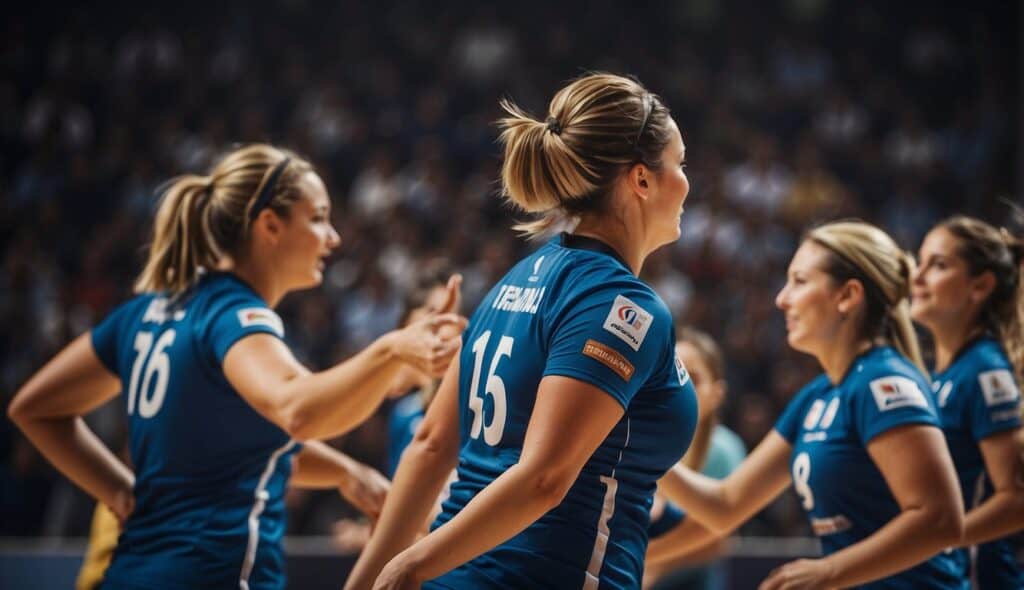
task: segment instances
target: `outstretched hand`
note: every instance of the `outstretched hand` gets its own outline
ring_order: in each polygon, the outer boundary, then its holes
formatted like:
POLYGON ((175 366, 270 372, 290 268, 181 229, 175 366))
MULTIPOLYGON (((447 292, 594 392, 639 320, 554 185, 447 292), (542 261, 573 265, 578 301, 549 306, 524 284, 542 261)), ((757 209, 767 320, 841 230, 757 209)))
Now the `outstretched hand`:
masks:
POLYGON ((369 518, 371 522, 376 522, 381 513, 386 496, 390 488, 390 481, 375 469, 357 462, 338 488, 339 492, 345 499, 369 518))
POLYGON ((396 332, 395 351, 400 359, 433 378, 439 378, 443 376, 461 344, 461 335, 468 323, 467 319, 457 313, 461 305, 461 293, 462 275, 454 274, 449 279, 445 287, 446 297, 439 306, 428 310, 428 315, 413 322, 396 332))

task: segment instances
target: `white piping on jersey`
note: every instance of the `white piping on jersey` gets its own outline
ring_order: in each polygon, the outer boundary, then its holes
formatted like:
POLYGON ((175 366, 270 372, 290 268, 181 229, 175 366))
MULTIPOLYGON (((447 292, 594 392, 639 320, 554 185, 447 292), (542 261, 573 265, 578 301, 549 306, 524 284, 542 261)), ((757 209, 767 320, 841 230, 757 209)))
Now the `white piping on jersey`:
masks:
POLYGON ((254 491, 255 502, 249 514, 248 521, 249 537, 240 575, 239 584, 240 590, 250 590, 248 581, 253 569, 259 538, 259 518, 265 508, 266 502, 269 498, 266 488, 280 456, 289 450, 296 444, 296 440, 289 440, 287 444, 272 453, 254 491))
MULTIPOLYGON (((975 544, 968 548, 969 562, 969 575, 972 588, 979 588, 977 577, 977 561, 979 549, 979 545, 975 544)), ((984 468, 979 474, 975 482, 973 496, 971 506, 968 512, 979 506, 982 502, 982 497, 984 493, 984 486, 986 479, 986 473, 984 468)))
POLYGON ((607 486, 601 513, 598 520, 598 528, 591 557, 584 580, 582 590, 596 590, 600 582, 600 574, 605 556, 610 535, 609 523, 615 512, 615 502, 618 484, 615 475, 618 466, 621 462, 624 451, 628 446, 631 432, 631 424, 630 419, 627 415, 627 432, 625 442, 620 452, 610 477, 601 476, 601 481, 607 486))

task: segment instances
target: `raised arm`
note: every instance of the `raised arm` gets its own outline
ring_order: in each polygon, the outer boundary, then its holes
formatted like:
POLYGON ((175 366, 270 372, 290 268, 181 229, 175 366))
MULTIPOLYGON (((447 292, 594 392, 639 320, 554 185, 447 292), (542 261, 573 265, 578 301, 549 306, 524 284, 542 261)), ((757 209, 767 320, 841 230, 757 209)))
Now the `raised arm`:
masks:
POLYGON ((541 381, 519 462, 493 481, 473 498, 457 516, 394 558, 381 573, 374 588, 380 589, 401 588, 438 576, 474 558, 516 535, 561 502, 587 461, 625 412, 617 400, 597 387, 568 377, 548 376, 541 381))
POLYGON ((980 448, 988 476, 994 488, 994 493, 981 504, 966 514, 965 529, 962 546, 970 546, 1000 538, 1024 528, 1024 481, 1021 467, 1017 459, 1017 449, 1015 441, 1015 431, 1003 431, 980 441, 980 448))
POLYGON ((788 466, 791 446, 778 432, 772 430, 734 472, 723 480, 717 480, 698 473, 682 465, 677 465, 665 475, 659 483, 659 491, 686 511, 688 516, 687 520, 694 519, 714 533, 724 535, 750 518, 780 494, 791 483, 788 466))
POLYGON ((761 585, 761 590, 840 588, 856 586, 903 571, 958 543, 963 531, 963 502, 953 465, 941 431, 934 426, 908 425, 891 429, 877 436, 868 443, 867 449, 873 461, 880 470, 901 510, 900 514, 870 536, 859 542, 822 559, 795 561, 776 569, 761 585))
POLYGON ((300 364, 281 340, 268 334, 255 334, 242 338, 227 351, 223 365, 225 376, 242 397, 262 415, 297 439, 325 439, 344 433, 367 419, 382 401, 402 363, 410 363, 431 374, 443 373, 459 346, 459 335, 465 326, 465 318, 452 314, 442 314, 427 317, 404 328, 385 334, 355 356, 325 371, 312 373, 300 364), (447 326, 455 326, 457 330, 445 330, 443 336, 438 333, 447 326))
POLYGON ((371 587, 379 572, 388 561, 411 544, 422 531, 422 527, 457 461, 459 448, 459 405, 458 396, 459 362, 452 362, 440 385, 434 401, 430 406, 413 439, 403 453, 377 527, 346 581, 345 589, 361 590, 371 587))
POLYGON ((55 467, 85 491, 110 508, 119 519, 124 520, 133 507, 132 492, 135 475, 99 439, 80 418, 116 396, 120 389, 120 380, 102 364, 92 346, 90 334, 86 333, 77 338, 41 369, 18 391, 8 407, 8 416, 55 467))

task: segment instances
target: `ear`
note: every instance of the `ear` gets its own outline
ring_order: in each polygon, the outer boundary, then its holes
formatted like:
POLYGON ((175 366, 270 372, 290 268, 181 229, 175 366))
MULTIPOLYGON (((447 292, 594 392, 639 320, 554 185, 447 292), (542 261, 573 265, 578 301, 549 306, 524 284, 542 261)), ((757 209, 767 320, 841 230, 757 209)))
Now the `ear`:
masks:
POLYGON ((276 245, 281 238, 284 230, 283 220, 272 210, 268 208, 261 211, 252 225, 252 232, 254 236, 261 236, 269 241, 272 245, 276 245))
POLYGON ((997 284, 997 280, 992 271, 985 271, 972 279, 969 289, 969 297, 972 303, 981 305, 992 294, 997 284))
POLYGON ((842 314, 847 315, 852 314, 864 300, 864 286, 859 280, 851 279, 838 288, 837 310, 842 314))
POLYGON ((631 192, 638 195, 642 199, 646 200, 650 195, 651 186, 654 181, 654 176, 651 170, 643 163, 636 163, 629 168, 626 173, 626 183, 631 192))

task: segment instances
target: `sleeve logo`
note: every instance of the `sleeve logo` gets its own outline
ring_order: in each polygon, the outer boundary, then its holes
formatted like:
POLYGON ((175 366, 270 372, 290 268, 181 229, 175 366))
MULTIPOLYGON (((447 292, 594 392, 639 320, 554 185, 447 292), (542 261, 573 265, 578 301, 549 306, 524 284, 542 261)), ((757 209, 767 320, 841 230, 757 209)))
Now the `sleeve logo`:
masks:
POLYGON ((870 388, 880 412, 903 407, 914 407, 929 408, 927 400, 916 382, 906 377, 898 376, 890 376, 870 381, 870 388))
POLYGON ((604 329, 615 335, 626 343, 635 351, 639 351, 653 320, 653 316, 641 307, 622 295, 618 295, 615 299, 603 325, 604 329))
POLYGON ((283 324, 279 316, 274 312, 268 308, 256 307, 238 310, 237 314, 241 327, 264 326, 269 328, 277 335, 282 338, 284 337, 284 331, 283 324))
POLYGON ((1017 401, 1019 397, 1019 392, 1011 372, 1005 369, 980 372, 978 376, 984 398, 987 406, 994 406, 1017 401))
POLYGON ((582 352, 584 355, 594 359, 603 364, 620 376, 623 380, 628 382, 635 371, 634 366, 622 355, 612 348, 606 345, 592 339, 588 339, 585 343, 582 352))
POLYGON ((679 380, 680 386, 685 386, 690 379, 688 372, 681 359, 677 355, 675 358, 675 363, 677 374, 679 380))

